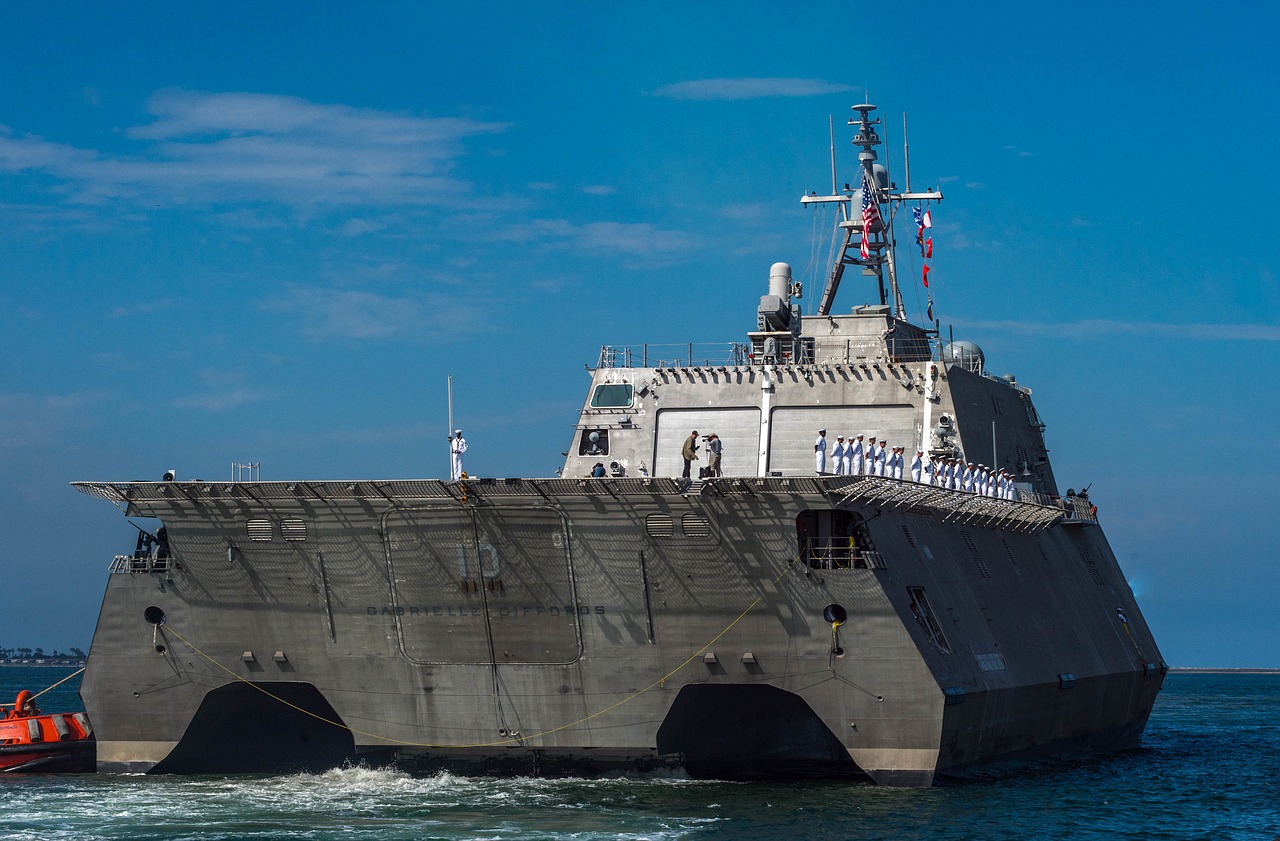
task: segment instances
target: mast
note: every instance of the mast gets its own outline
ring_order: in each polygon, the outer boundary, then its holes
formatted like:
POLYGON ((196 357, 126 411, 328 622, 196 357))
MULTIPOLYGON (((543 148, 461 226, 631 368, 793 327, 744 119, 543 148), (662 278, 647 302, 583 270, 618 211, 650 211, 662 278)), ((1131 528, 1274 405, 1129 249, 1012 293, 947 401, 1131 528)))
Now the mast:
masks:
MULTIPOLYGON (((880 305, 891 305, 891 314, 898 319, 905 319, 903 299, 897 280, 894 258, 895 239, 891 228, 895 207, 908 200, 942 200, 942 194, 935 190, 920 192, 895 193, 886 168, 878 163, 875 147, 882 142, 875 127, 881 124, 880 118, 870 116, 877 108, 866 102, 851 107, 859 116, 849 119, 849 125, 855 126, 854 145, 859 147, 858 187, 847 182, 841 195, 834 188, 830 196, 805 195, 801 203, 839 203, 841 216, 839 226, 844 232, 843 243, 830 273, 817 309, 818 315, 829 315, 845 269, 848 265, 861 268, 863 276, 875 276, 880 305), (874 212, 863 213, 864 187, 868 190, 874 212), (862 245, 865 238, 867 257, 862 256, 862 245), (870 222, 869 228, 864 223, 864 214, 870 222)), ((904 118, 904 156, 906 151, 904 118)))

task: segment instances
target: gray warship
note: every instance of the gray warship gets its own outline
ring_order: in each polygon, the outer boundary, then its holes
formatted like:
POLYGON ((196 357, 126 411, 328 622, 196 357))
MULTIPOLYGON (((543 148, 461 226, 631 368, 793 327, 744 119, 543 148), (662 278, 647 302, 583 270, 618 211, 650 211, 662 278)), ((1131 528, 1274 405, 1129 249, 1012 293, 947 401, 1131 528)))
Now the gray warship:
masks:
POLYGON ((1167 669, 1087 497, 1059 492, 1029 388, 986 372, 981 349, 907 320, 897 278, 893 213, 942 200, 940 192, 898 189, 877 157, 879 117, 860 104, 851 120, 861 180, 803 200, 836 211, 837 254, 814 315, 803 315, 787 264, 775 263, 744 341, 721 345, 603 347, 559 477, 438 480, 233 481, 76 482, 75 487, 161 525, 141 527, 134 552, 114 557, 81 691, 96 730, 98 770, 161 773, 270 773, 320 770, 351 762, 393 764, 414 773, 570 775, 674 769, 707 778, 844 777, 910 787, 1137 746, 1167 669), (929 457, 984 464, 1009 476, 1007 493, 970 492, 949 482, 818 470, 814 434, 824 427, 832 436, 868 433, 929 457), (723 443, 722 469, 684 477, 682 447, 696 430, 723 443), (879 301, 838 312, 833 301, 849 268, 879 301))

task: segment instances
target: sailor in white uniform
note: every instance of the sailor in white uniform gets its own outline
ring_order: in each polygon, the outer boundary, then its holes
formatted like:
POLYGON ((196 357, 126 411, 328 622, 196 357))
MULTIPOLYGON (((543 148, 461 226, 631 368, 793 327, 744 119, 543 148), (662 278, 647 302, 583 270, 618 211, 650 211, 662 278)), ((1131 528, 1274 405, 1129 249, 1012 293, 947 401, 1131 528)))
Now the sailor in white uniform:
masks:
POLYGON ((876 459, 875 452, 877 444, 877 440, 875 436, 871 436, 868 441, 865 453, 865 461, 863 475, 871 476, 875 474, 875 467, 876 459))
POLYGON ((877 443, 874 457, 875 461, 874 474, 879 477, 883 477, 886 475, 887 461, 888 457, 886 453, 886 441, 882 439, 877 443))
POLYGON ((924 477, 924 466, 923 451, 917 450, 910 467, 912 482, 920 483, 924 477))
POLYGON ((961 490, 970 493, 974 492, 974 481, 975 471, 973 463, 967 462, 961 477, 961 490))
POLYGON ((855 438, 851 438, 846 451, 848 462, 848 467, 847 474, 853 476, 859 476, 863 474, 864 451, 863 435, 859 434, 855 438))
POLYGON ((893 448, 892 461, 892 478, 899 480, 903 479, 904 469, 904 459, 903 446, 893 448))
POLYGON ((826 472, 827 442, 825 437, 826 429, 820 429, 815 444, 815 469, 817 474, 821 475, 826 472))
POLYGON ((831 454, 832 468, 832 473, 836 475, 844 475, 845 471, 846 448, 843 435, 839 435, 835 446, 831 454))
POLYGON ((451 466, 451 480, 456 481, 460 479, 463 472, 463 457, 467 450, 467 443, 463 436, 461 429, 456 429, 454 437, 450 439, 451 466))

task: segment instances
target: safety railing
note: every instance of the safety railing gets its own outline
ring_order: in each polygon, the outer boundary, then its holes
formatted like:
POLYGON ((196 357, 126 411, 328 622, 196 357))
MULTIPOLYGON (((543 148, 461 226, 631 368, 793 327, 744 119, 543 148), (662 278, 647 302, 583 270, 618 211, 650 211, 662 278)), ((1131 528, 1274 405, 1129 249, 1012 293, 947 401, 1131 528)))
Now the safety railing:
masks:
POLYGON ((735 343, 645 344, 630 346, 602 346, 597 367, 604 368, 642 368, 712 366, 729 365, 740 366, 749 364, 747 344, 735 343))
POLYGON ((171 558, 166 556, 162 558, 150 556, 116 555, 109 566, 109 574, 121 574, 165 572, 171 568, 171 558))

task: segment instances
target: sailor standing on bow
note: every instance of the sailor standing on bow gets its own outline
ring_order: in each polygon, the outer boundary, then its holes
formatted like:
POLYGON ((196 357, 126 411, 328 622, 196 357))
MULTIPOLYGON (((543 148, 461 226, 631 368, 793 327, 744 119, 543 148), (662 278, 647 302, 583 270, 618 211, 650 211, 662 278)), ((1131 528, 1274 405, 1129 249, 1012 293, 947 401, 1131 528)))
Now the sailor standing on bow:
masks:
POLYGON ((832 452, 832 473, 836 475, 844 475, 847 452, 843 435, 838 435, 836 444, 832 452))
POLYGON ((454 437, 450 439, 451 464, 451 480, 456 481, 461 478, 463 471, 463 456, 467 451, 467 443, 463 436, 461 429, 456 429, 454 437))
POLYGON ((815 453, 815 469, 817 474, 821 475, 826 472, 827 441, 825 436, 826 432, 825 428, 819 430, 817 438, 814 445, 815 453))
POLYGON ((855 437, 851 437, 848 445, 846 449, 847 464, 846 475, 859 476, 863 474, 864 451, 863 436, 864 435, 860 434, 855 437))
POLYGON ((917 450, 910 467, 912 481, 918 483, 922 481, 924 470, 924 466, 923 451, 917 450))

